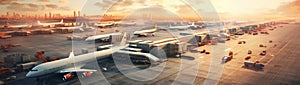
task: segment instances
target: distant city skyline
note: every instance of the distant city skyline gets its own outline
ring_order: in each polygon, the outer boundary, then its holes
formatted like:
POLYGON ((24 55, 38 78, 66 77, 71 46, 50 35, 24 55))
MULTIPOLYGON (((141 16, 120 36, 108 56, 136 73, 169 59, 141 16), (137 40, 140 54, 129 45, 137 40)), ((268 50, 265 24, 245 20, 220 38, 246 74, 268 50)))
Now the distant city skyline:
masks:
POLYGON ((73 16, 75 11, 80 11, 81 16, 85 15, 89 16, 94 15, 103 15, 104 13, 108 14, 124 16, 134 12, 139 9, 154 6, 162 8, 184 17, 197 17, 197 13, 193 12, 196 11, 199 13, 205 13, 209 14, 210 12, 214 12, 218 13, 221 19, 226 19, 237 18, 235 19, 244 18, 271 18, 294 17, 299 17, 300 9, 300 0, 251 0, 247 1, 233 0, 210 0, 211 4, 212 4, 216 10, 208 8, 202 8, 209 4, 208 0, 188 0, 194 2, 192 3, 181 0, 146 0, 142 1, 128 0, 123 0, 116 2, 119 0, 78 0, 74 1, 68 0, 33 0, 29 1, 25 0, 0 0, 0 6, 3 10, 0 13, 0 15, 6 15, 7 12, 11 13, 17 13, 20 15, 32 15, 32 16, 36 15, 45 17, 47 13, 58 14, 61 16, 73 16))

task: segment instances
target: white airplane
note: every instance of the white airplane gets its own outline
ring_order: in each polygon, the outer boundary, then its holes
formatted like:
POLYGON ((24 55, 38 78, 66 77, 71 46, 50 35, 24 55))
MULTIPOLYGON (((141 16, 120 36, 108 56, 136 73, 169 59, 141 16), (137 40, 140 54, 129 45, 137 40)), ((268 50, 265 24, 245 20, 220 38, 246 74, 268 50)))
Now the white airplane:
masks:
POLYGON ((75 56, 73 52, 71 52, 68 58, 63 59, 50 62, 43 63, 36 66, 29 71, 26 75, 26 77, 38 77, 52 73, 57 73, 66 74, 63 76, 63 80, 67 80, 72 78, 72 77, 71 73, 78 72, 83 74, 81 75, 86 77, 90 76, 93 72, 95 72, 98 70, 90 69, 86 69, 82 66, 84 66, 88 64, 96 57, 97 59, 114 53, 118 51, 127 47, 126 43, 127 39, 127 33, 124 33, 124 35, 120 43, 120 46, 111 47, 110 49, 102 50, 103 51, 98 51, 91 53, 84 54, 76 56, 75 56), (75 68, 74 63, 76 63, 77 64, 75 68))
POLYGON ((191 25, 187 25, 179 26, 171 26, 170 24, 169 29, 172 30, 186 30, 191 27, 196 27, 194 23, 194 21, 191 25))
POLYGON ((99 40, 108 42, 109 41, 109 37, 112 36, 117 35, 121 35, 122 33, 122 29, 119 29, 121 30, 117 30, 119 31, 115 33, 112 33, 100 35, 89 36, 89 37, 84 40, 86 41, 95 41, 99 40))
POLYGON ((122 26, 135 26, 136 24, 136 22, 124 23, 118 22, 115 24, 122 26))
POLYGON ((85 25, 85 29, 95 30, 96 28, 93 27, 88 25, 88 23, 84 23, 85 25))
POLYGON ((141 36, 154 36, 155 35, 154 32, 158 31, 157 26, 156 24, 153 28, 153 29, 146 30, 136 31, 133 33, 134 35, 141 36))
POLYGON ((85 39, 85 41, 93 41, 97 40, 106 41, 110 41, 108 40, 110 36, 116 35, 120 35, 123 34, 119 32, 117 33, 113 33, 101 35, 97 35, 91 36, 85 39))
POLYGON ((114 23, 97 23, 94 25, 101 28, 110 27, 114 26, 114 23))
POLYGON ((41 23, 39 20, 37 21, 38 25, 42 25, 44 27, 49 27, 47 26, 52 27, 56 26, 54 25, 65 24, 63 22, 63 18, 60 22, 48 23, 41 23))
POLYGON ((7 24, 3 26, 6 28, 10 28, 14 29, 15 27, 15 29, 24 28, 31 28, 33 26, 31 25, 12 25, 9 23, 5 23, 7 24))
POLYGON ((84 29, 84 27, 82 23, 81 26, 67 27, 58 27, 55 29, 64 30, 77 30, 84 31, 83 27, 84 29))

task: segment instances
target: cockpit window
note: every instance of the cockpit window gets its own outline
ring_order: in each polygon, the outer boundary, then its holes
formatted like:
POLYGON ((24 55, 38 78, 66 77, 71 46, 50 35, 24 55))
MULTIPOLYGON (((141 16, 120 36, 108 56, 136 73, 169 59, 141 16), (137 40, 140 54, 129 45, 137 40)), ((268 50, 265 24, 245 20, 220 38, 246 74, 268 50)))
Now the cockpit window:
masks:
POLYGON ((32 71, 39 71, 36 69, 31 69, 33 70, 29 70, 32 71))

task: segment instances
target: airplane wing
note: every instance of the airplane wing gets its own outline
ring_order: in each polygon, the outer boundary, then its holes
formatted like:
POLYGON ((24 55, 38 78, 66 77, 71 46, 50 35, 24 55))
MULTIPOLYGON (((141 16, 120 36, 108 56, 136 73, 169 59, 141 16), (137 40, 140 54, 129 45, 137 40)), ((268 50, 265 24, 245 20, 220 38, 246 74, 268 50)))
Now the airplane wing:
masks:
POLYGON ((87 69, 75 68, 66 68, 68 69, 64 69, 57 72, 58 73, 63 73, 76 72, 94 72, 98 70, 91 69, 87 69))
POLYGON ((84 30, 81 26, 79 29, 80 31, 84 31, 84 30))

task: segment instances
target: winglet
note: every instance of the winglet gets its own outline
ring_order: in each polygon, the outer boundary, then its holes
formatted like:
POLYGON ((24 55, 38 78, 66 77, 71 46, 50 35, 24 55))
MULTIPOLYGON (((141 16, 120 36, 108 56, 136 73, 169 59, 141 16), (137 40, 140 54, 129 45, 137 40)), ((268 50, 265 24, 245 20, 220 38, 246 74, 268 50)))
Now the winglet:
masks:
POLYGON ((70 51, 69 58, 70 58, 75 56, 73 50, 71 53, 70 51))
POLYGON ((192 22, 191 26, 195 26, 195 24, 196 23, 192 22))

